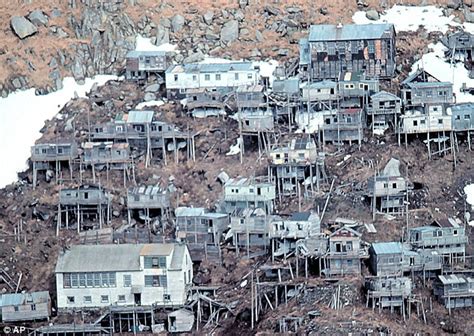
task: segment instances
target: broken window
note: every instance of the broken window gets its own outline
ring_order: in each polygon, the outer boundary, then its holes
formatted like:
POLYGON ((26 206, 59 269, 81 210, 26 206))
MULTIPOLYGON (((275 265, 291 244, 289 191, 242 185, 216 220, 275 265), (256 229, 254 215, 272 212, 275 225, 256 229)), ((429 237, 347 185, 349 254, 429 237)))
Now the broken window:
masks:
POLYGON ((392 183, 392 188, 395 189, 397 188, 397 183, 392 183))
POLYGON ((465 121, 466 120, 470 120, 470 116, 471 115, 467 114, 465 115, 464 116, 465 121))
POLYGON ((170 294, 163 294, 163 300, 166 301, 171 301, 171 297, 170 294))
POLYGON ((67 296, 67 303, 72 304, 75 302, 75 297, 73 296, 67 296))
POLYGON ((413 126, 418 126, 418 120, 413 120, 413 126))
POLYGON ((178 74, 175 74, 174 76, 174 80, 175 82, 178 81, 178 74))

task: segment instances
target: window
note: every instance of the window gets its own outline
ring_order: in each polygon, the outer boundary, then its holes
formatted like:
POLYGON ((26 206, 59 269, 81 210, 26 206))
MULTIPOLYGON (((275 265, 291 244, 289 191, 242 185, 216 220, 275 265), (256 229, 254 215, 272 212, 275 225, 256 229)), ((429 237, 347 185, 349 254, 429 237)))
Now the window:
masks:
POLYGON ((126 300, 125 299, 125 295, 118 295, 118 302, 125 302, 126 300))
POLYGON ((470 120, 470 116, 471 115, 467 114, 465 115, 464 116, 465 121, 466 120, 470 120))
POLYGON ((253 76, 250 72, 247 76, 247 78, 251 80, 253 77, 253 76))
POLYGON ((101 273, 101 283, 102 287, 107 287, 108 285, 108 273, 101 273))
POLYGON ((220 81, 221 79, 221 74, 216 74, 215 77, 216 81, 220 81))
POLYGON ((392 186, 393 189, 396 189, 397 187, 397 183, 393 183, 392 186))
POLYGON ((14 311, 17 312, 19 311, 19 307, 18 306, 14 306, 14 311))
POLYGON ((128 275, 123 275, 123 286, 126 287, 131 287, 132 284, 131 275, 127 274, 128 275))
POLYGON ((371 53, 375 53, 375 46, 374 41, 368 41, 368 52, 371 53))
POLYGON ((31 309, 32 311, 36 311, 36 305, 35 304, 31 304, 31 309))
POLYGON ((73 274, 75 273, 71 274, 71 287, 78 287, 78 274, 73 274))
POLYGON ((239 80, 239 73, 235 73, 234 75, 234 79, 237 80, 239 80))
POLYGON ((205 78, 203 78, 207 81, 211 80, 210 79, 210 74, 205 74, 205 78))
POLYGON ((455 118, 455 120, 460 120, 460 115, 456 115, 455 118))
POLYGON ((163 300, 166 301, 171 301, 171 299, 170 294, 163 294, 163 300))
POLYGON ((63 275, 63 288, 70 288, 71 286, 71 275, 70 273, 66 273, 64 274, 63 275))
POLYGON ((175 74, 174 76, 174 80, 175 82, 178 81, 178 74, 175 74))
POLYGON ((413 120, 413 126, 418 126, 418 121, 417 120, 413 120))
POLYGON ((68 296, 67 299, 67 303, 69 304, 73 304, 75 301, 75 297, 73 296, 68 296))
POLYGON ((420 124, 423 125, 425 125, 426 122, 425 119, 421 119, 423 120, 420 120, 420 124))
POLYGON ((80 273, 79 276, 79 286, 81 287, 85 287, 86 285, 86 274, 84 273, 80 273))
POLYGON ((101 303, 108 303, 109 301, 109 296, 107 295, 101 295, 101 303))
POLYGON ((88 196, 88 192, 84 192, 84 199, 88 199, 89 197, 88 196))
POLYGON ((197 81, 197 75, 193 75, 192 78, 193 81, 197 81))
POLYGON ((166 268, 166 257, 164 256, 152 256, 154 257, 149 256, 144 258, 144 264, 145 268, 166 268))
POLYGON ((443 124, 443 119, 438 119, 438 124, 443 124))
POLYGON ((457 236, 458 234, 458 230, 456 229, 457 230, 453 230, 453 236, 457 236))
POLYGON ((427 91, 426 92, 426 96, 430 98, 433 96, 431 95, 433 95, 431 90, 427 91))
POLYGON ((354 265, 353 264, 353 260, 352 259, 348 259, 347 261, 347 265, 350 266, 354 265))
POLYGON ((62 154, 63 152, 63 148, 59 147, 57 150, 58 154, 62 154))
POLYGON ((84 296, 83 298, 83 302, 86 303, 92 303, 92 299, 91 296, 84 296))
POLYGON ((154 276, 149 275, 145 275, 145 287, 167 287, 167 279, 166 275, 161 275, 157 276, 153 275, 154 276))
POLYGON ((280 154, 276 154, 276 159, 280 159, 281 157, 281 155, 280 154))

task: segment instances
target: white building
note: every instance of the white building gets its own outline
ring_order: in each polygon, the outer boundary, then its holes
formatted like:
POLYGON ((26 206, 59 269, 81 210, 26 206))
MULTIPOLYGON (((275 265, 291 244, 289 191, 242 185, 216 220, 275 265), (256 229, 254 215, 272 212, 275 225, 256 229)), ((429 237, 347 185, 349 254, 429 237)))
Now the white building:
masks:
POLYGON ((84 308, 97 308, 115 305, 138 305, 179 306, 185 304, 187 293, 187 287, 191 284, 193 275, 192 263, 190 255, 186 245, 178 244, 124 244, 118 245, 108 244, 106 245, 78 245, 72 247, 58 257, 56 268, 57 305, 59 309, 84 308))
POLYGON ((225 93, 239 86, 248 85, 254 85, 258 84, 260 77, 259 68, 254 66, 252 62, 229 62, 227 63, 193 63, 181 65, 174 65, 167 69, 165 75, 167 95, 168 99, 180 99, 185 97, 186 89, 206 88, 219 90, 225 93))

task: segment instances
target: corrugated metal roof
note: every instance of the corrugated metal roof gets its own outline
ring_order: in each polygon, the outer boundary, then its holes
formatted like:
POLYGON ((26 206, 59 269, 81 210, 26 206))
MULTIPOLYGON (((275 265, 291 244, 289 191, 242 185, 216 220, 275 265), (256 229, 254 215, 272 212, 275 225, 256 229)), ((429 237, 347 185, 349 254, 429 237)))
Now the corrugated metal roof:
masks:
POLYGON ((182 269, 183 259, 185 256, 185 252, 187 248, 185 244, 175 244, 171 261, 169 269, 172 270, 178 270, 182 269))
POLYGON ((311 215, 311 212, 295 212, 297 213, 293 213, 289 219, 291 221, 307 221, 311 215))
POLYGON ((107 244, 103 245, 79 245, 73 246, 63 254, 58 257, 56 268, 57 273, 73 272, 116 271, 127 271, 140 270, 140 255, 169 255, 173 250, 175 244, 122 244, 118 245, 112 244, 107 244))
POLYGON ((333 81, 329 80, 323 80, 321 81, 311 83, 308 87, 312 89, 333 88, 337 87, 337 83, 333 81))
POLYGON ((378 243, 374 243, 372 244, 372 248, 377 255, 388 254, 401 254, 402 252, 402 244, 398 242, 382 242, 378 243))
POLYGON ((395 30, 393 24, 384 23, 382 24, 348 24, 340 26, 324 24, 320 25, 312 25, 310 28, 309 39, 308 37, 309 42, 326 41, 341 41, 367 39, 380 39, 386 32, 390 33, 395 30))
POLYGON ((474 103, 462 103, 458 104, 452 105, 450 107, 453 113, 463 113, 467 111, 471 112, 472 111, 474 110, 474 103))
POLYGON ((49 291, 40 291, 38 292, 24 293, 2 294, 0 297, 0 307, 13 306, 17 306, 22 305, 27 303, 30 304, 35 304, 47 302, 50 300, 49 291))
POLYGON ((165 51, 146 51, 132 50, 134 51, 130 51, 126 54, 126 58, 137 58, 140 56, 164 56, 168 53, 165 51))
POLYGON ((239 93, 254 92, 263 92, 263 86, 261 85, 242 85, 244 86, 239 86, 236 91, 239 93))
POLYGON ((133 110, 134 111, 129 111, 127 121, 129 123, 151 123, 153 119, 154 113, 154 111, 150 111, 146 110, 141 111, 133 110))
POLYGON ((206 209, 204 208, 180 207, 179 207, 175 209, 175 216, 178 217, 194 217, 199 216, 205 213, 206 209))
POLYGON ((228 62, 224 63, 190 63, 182 65, 176 65, 172 66, 165 71, 168 73, 208 73, 237 71, 239 72, 246 71, 250 71, 255 70, 252 62, 228 62))
POLYGON ((372 95, 371 98, 372 99, 376 98, 381 99, 390 99, 399 100, 401 99, 397 96, 393 94, 386 91, 381 91, 372 95))

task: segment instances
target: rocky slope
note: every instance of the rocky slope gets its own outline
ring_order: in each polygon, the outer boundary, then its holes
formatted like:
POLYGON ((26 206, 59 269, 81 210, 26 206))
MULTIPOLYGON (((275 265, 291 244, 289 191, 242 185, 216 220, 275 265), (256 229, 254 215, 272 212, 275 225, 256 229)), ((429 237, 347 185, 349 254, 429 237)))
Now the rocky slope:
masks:
MULTIPOLYGON (((262 59, 273 57, 281 61, 296 57, 298 53, 297 40, 306 33, 307 26, 313 23, 349 23, 354 12, 358 10, 367 10, 367 16, 376 19, 380 11, 393 5, 395 1, 383 0, 356 0, 314 1, 310 4, 304 0, 262 2, 253 0, 213 1, 187 0, 172 1, 132 0, 98 1, 92 0, 21 0, 14 2, 3 2, 0 8, 0 20, 4 36, 0 42, 0 94, 4 97, 12 91, 29 87, 37 87, 40 95, 62 87, 61 79, 65 76, 73 76, 79 81, 96 74, 119 74, 123 69, 125 53, 135 48, 135 38, 137 33, 150 38, 154 44, 169 43, 177 44, 181 52, 174 57, 177 62, 199 61, 206 54, 220 57, 262 59)), ((449 13, 471 20, 471 1, 449 0, 416 1, 410 0, 403 4, 445 4, 449 13)))

